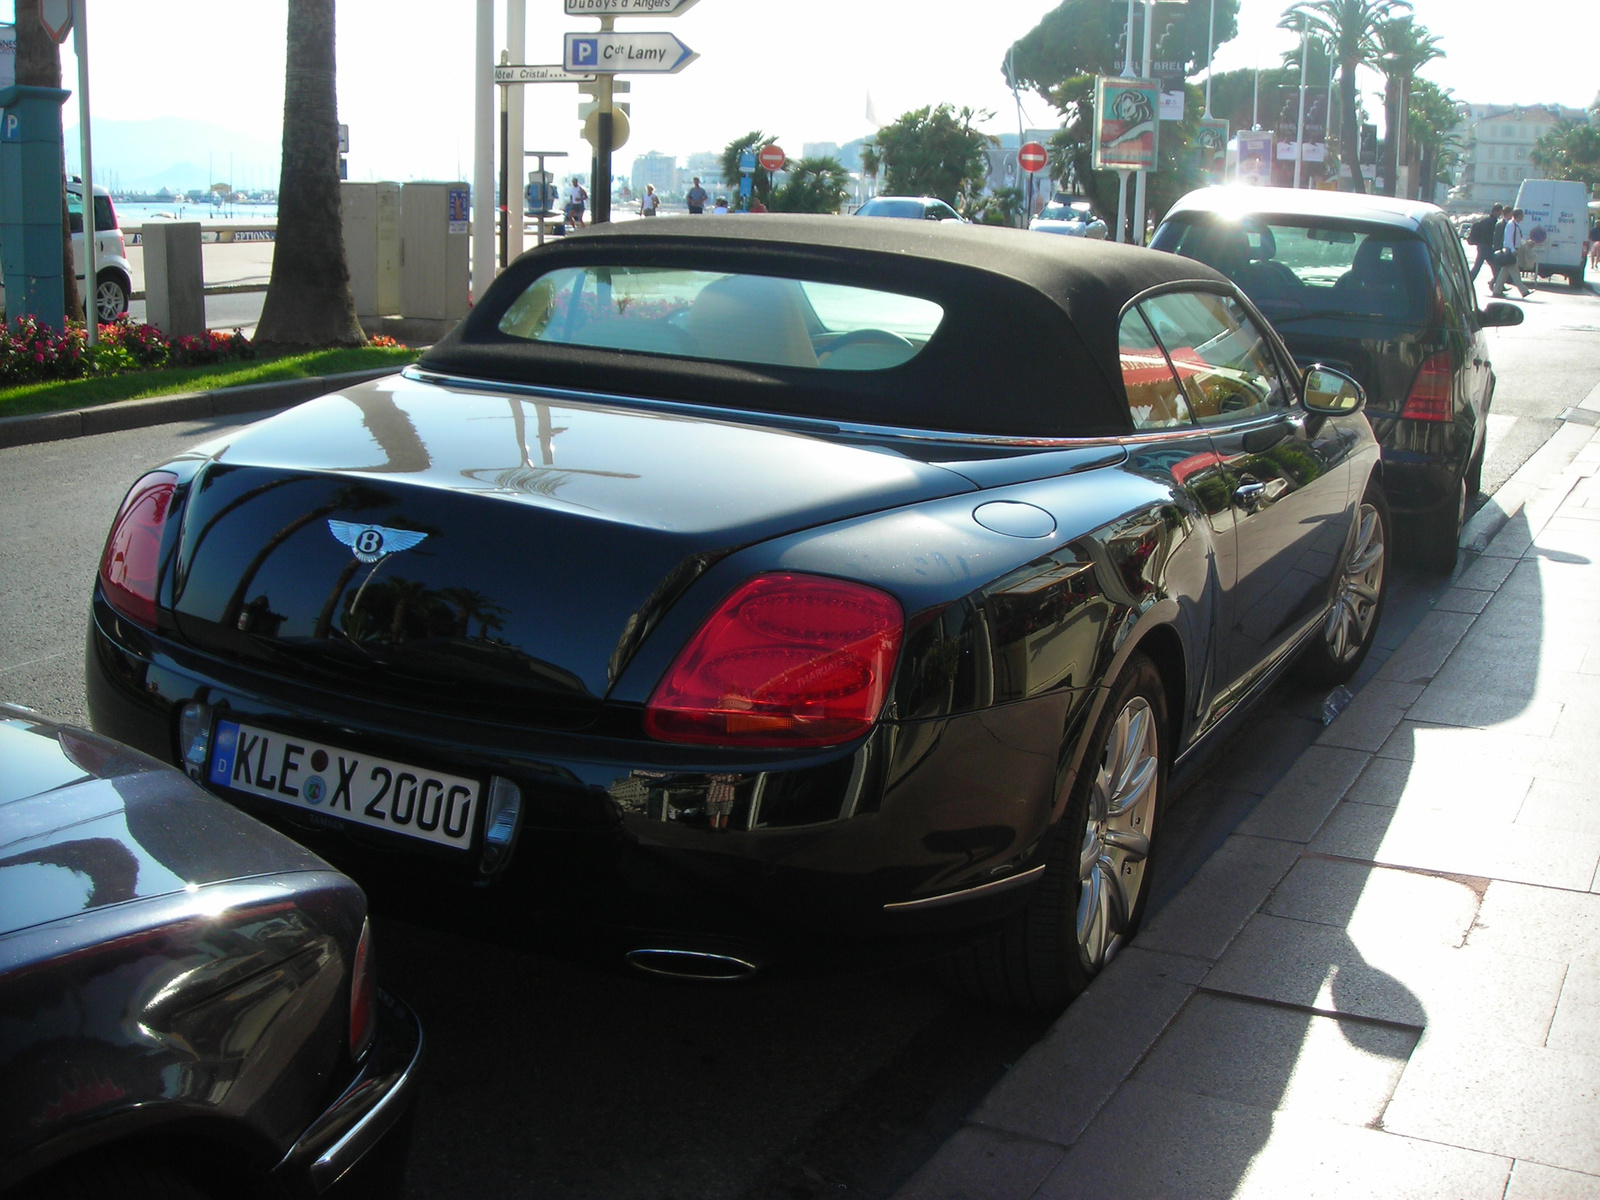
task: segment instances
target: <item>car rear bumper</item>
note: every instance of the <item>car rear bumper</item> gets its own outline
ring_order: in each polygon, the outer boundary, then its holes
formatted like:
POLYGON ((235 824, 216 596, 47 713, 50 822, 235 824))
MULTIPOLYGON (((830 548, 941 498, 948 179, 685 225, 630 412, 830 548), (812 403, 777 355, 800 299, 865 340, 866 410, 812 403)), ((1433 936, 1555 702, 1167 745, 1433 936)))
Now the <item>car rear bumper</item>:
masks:
POLYGON ((96 729, 167 761, 178 761, 178 709, 196 698, 239 721, 467 777, 508 780, 521 791, 520 821, 503 865, 485 872, 479 853, 433 846, 397 833, 349 823, 228 788, 225 798, 285 832, 360 881, 377 903, 430 893, 430 904, 472 908, 494 903, 590 925, 703 933, 745 939, 936 934, 984 925, 1024 903, 1045 849, 1062 783, 1058 755, 1033 749, 1039 740, 1080 725, 1091 690, 1058 691, 1005 707, 925 722, 880 725, 862 744, 723 763, 698 748, 635 744, 625 739, 523 730, 369 705, 252 675, 122 626, 96 601, 85 666, 89 710, 96 729))
POLYGON ((380 990, 377 1001, 377 1034, 358 1075, 331 1106, 312 1122, 273 1172, 275 1181, 291 1195, 320 1196, 337 1186, 337 1196, 378 1196, 398 1195, 409 1139, 409 1119, 415 1099, 417 1070, 424 1050, 420 1023, 406 1004, 380 990))

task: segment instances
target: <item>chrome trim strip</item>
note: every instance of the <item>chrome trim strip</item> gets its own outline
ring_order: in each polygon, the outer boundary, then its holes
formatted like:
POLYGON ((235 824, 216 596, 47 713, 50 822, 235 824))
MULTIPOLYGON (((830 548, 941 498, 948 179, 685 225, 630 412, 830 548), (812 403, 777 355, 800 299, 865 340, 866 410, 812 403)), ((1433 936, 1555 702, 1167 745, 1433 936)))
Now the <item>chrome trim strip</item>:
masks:
POLYGON ((914 900, 884 904, 884 910, 892 912, 930 909, 977 898, 981 898, 1000 893, 1032 880, 1044 872, 1047 865, 1041 865, 1015 875, 960 891, 914 900))
POLYGON ((758 422, 822 434, 843 434, 884 440, 1026 449, 1072 449, 1099 446, 1120 446, 1129 441, 1170 440, 1175 437, 1205 436, 1204 427, 1145 435, 1134 434, 1093 437, 1030 437, 923 430, 819 419, 790 414, 736 409, 690 403, 485 380, 425 372, 413 365, 400 374, 409 381, 439 386, 568 400, 611 407, 644 408, 650 410, 723 419, 758 422))
POLYGON ((759 965, 731 954, 666 947, 637 947, 624 955, 627 962, 636 969, 648 974, 681 980, 702 981, 711 983, 740 981, 756 974, 760 969, 759 965), (688 971, 677 971, 649 965, 646 958, 658 956, 667 959, 686 959, 710 964, 724 964, 733 969, 717 974, 707 974, 688 971))

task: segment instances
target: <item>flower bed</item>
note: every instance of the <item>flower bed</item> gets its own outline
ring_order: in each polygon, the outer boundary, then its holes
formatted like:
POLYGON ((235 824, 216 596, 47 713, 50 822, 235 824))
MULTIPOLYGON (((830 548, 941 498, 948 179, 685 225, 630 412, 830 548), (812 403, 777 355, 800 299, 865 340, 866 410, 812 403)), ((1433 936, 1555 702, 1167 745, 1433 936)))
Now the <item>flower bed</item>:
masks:
POLYGON ((125 321, 99 325, 99 345, 88 347, 84 326, 71 326, 63 333, 24 317, 8 328, 0 329, 0 386, 111 376, 154 368, 199 366, 253 359, 257 355, 250 341, 238 329, 229 334, 210 330, 204 336, 169 339, 153 326, 125 321))

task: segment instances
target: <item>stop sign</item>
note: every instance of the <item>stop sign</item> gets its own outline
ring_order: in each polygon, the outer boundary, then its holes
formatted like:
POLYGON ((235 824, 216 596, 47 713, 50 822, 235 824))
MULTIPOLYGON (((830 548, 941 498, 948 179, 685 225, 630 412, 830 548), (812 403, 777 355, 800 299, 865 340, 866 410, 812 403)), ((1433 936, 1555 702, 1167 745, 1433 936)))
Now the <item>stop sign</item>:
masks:
POLYGON ((1044 168, 1047 162, 1047 156, 1045 148, 1037 142, 1028 142, 1021 147, 1018 154, 1018 162, 1022 169, 1029 172, 1036 172, 1044 168))
POLYGON ((764 147, 760 150, 758 160, 762 168, 770 172, 781 170, 787 162, 785 153, 778 145, 772 144, 764 147))

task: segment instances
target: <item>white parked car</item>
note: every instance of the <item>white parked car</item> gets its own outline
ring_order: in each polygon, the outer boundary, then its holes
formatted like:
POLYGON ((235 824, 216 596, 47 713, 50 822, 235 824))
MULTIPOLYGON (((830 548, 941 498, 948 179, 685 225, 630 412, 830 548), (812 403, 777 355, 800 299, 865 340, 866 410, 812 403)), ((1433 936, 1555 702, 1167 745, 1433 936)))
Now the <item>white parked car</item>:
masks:
POLYGON ((1042 209, 1039 214, 1030 221, 1029 229, 1033 231, 1103 240, 1109 235, 1106 223, 1093 214, 1090 203, 1085 200, 1053 200, 1042 209))
MULTIPOLYGON (((123 236, 109 192, 103 187, 95 186, 94 198, 97 263, 97 282, 94 293, 99 322, 109 322, 127 313, 132 290, 131 276, 123 236)), ((75 179, 66 183, 69 220, 72 231, 73 256, 80 298, 86 295, 86 273, 83 234, 82 182, 75 179)), ((4 307, 3 279, 0 279, 0 308, 4 307)))

